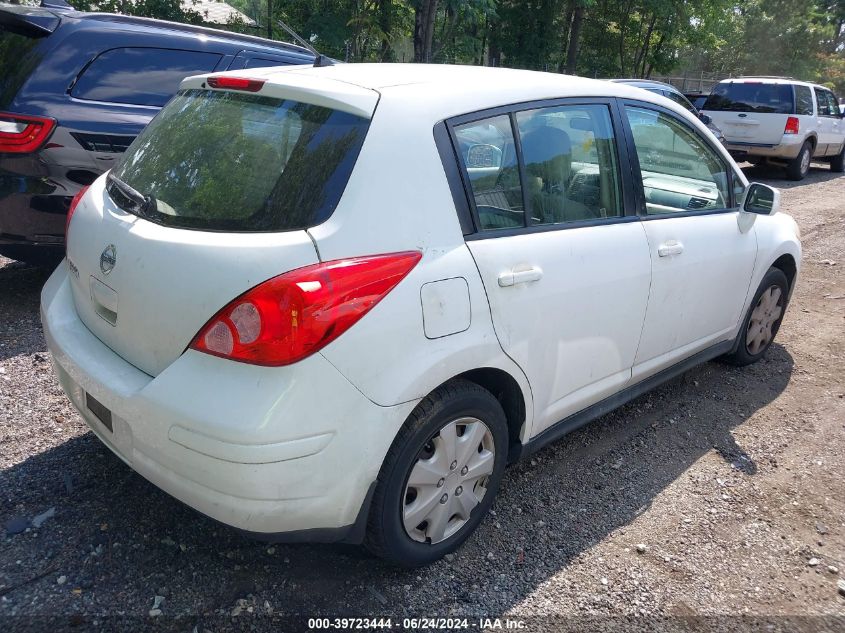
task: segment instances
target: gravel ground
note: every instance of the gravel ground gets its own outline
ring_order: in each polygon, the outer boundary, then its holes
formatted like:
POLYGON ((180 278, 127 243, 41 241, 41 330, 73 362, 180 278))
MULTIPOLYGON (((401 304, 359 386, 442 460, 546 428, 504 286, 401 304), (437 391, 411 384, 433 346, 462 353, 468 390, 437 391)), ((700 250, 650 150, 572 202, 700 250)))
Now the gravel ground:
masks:
MULTIPOLYGON (((510 617, 522 620, 527 629, 599 628, 691 624, 728 629, 845 630, 845 590, 836 587, 845 574, 845 331, 845 180, 820 166, 802 183, 771 180, 783 190, 783 205, 801 224, 805 251, 802 276, 776 344, 760 364, 739 369, 712 362, 699 367, 508 469, 493 514, 456 555, 420 571, 395 570, 351 547, 266 545, 246 538, 175 501, 132 472, 87 431, 55 382, 39 323, 38 301, 46 273, 0 258, 0 527, 16 517, 30 518, 55 509, 42 525, 12 536, 0 531, 0 630, 113 628, 117 630, 285 630, 302 627, 266 616, 273 614, 510 617)), ((772 179, 778 174, 749 168, 750 179, 772 179)))

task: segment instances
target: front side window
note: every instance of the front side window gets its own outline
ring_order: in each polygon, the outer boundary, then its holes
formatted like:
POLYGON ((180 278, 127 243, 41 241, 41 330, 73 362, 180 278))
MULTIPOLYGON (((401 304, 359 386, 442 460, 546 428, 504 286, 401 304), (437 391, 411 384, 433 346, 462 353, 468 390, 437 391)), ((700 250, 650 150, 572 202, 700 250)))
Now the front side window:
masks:
POLYGON ((834 94, 828 91, 825 91, 826 97, 830 108, 831 116, 836 117, 840 117, 840 113, 838 101, 834 94))
POLYGON ((609 110, 605 105, 564 105, 520 112, 516 116, 524 164, 525 181, 531 224, 553 224, 622 216, 623 212, 619 177, 618 160, 609 110))
POLYGON ((106 102, 162 107, 177 90, 182 80, 187 77, 212 71, 218 64, 222 56, 216 53, 170 49, 135 47, 128 47, 108 50, 100 54, 83 72, 73 87, 72 96, 81 99, 106 102))
POLYGON ((722 209, 729 206, 729 176, 728 167, 718 154, 693 130, 674 118, 658 111, 634 106, 626 106, 625 110, 630 124, 639 161, 644 189, 647 215, 722 209))
POLYGON ((831 110, 831 105, 827 98, 827 92, 818 88, 814 88, 815 93, 818 106, 818 112, 819 116, 833 116, 833 112, 831 110))
POLYGON ((513 133, 509 116, 503 115, 455 127, 455 138, 462 164, 471 187, 478 216, 480 230, 485 231, 521 227, 525 224, 522 192, 513 133))
MULTIPOLYGON (((326 221, 338 204, 356 161, 370 124, 367 119, 337 110, 296 101, 244 93, 195 89, 179 92, 133 142, 111 174, 145 199, 138 214, 154 222, 171 227, 240 232, 274 232, 306 228, 326 221)), ((119 187, 108 189, 116 204, 133 213, 119 187)))

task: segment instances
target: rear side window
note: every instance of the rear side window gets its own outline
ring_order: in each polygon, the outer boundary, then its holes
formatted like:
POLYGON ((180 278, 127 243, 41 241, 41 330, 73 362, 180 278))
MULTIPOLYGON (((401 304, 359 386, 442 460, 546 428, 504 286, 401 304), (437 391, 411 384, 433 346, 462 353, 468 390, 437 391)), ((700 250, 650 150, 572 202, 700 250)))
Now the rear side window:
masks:
POLYGON ((798 85, 794 86, 795 91, 796 109, 795 114, 802 115, 812 116, 814 112, 811 90, 808 86, 798 85))
MULTIPOLYGON (((177 94, 133 143, 111 173, 147 199, 143 216, 154 222, 173 227, 240 232, 273 232, 306 228, 321 223, 330 216, 339 201, 354 166, 370 123, 367 119, 328 108, 295 101, 234 92, 188 89, 177 94)), ((120 197, 113 194, 116 203, 121 204, 120 197)))
POLYGON ((102 53, 84 70, 73 87, 71 94, 76 98, 88 100, 162 107, 177 90, 180 83, 185 77, 212 71, 223 56, 215 53, 182 50, 138 47, 128 47, 108 50, 102 53))
POLYGON ((794 108, 792 86, 788 84, 741 82, 743 83, 720 83, 715 87, 705 103, 704 109, 715 111, 729 111, 763 113, 777 113, 790 114, 794 113, 794 108))
POLYGON ((12 101, 23 84, 41 60, 41 55, 37 54, 34 50, 39 42, 38 38, 12 32, 0 27, 0 107, 6 107, 12 101))
POLYGON ((609 110, 605 105, 569 105, 521 112, 516 115, 525 169, 525 176, 532 224, 553 224, 622 216, 622 207, 617 156, 609 110))

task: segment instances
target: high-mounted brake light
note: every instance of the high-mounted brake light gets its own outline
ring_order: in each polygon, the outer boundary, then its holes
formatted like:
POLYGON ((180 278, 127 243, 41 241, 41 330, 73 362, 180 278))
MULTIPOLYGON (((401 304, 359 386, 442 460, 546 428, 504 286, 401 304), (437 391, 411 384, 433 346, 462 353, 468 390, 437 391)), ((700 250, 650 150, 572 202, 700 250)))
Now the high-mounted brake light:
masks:
POLYGON ((409 251, 397 253, 336 260, 300 268, 270 279, 251 289, 218 312, 199 332, 191 343, 190 348, 216 356, 256 365, 277 366, 292 364, 317 352, 350 328, 377 304, 411 271, 421 258, 421 252, 409 251))
POLYGON ((208 85, 213 88, 237 90, 251 92, 257 92, 263 87, 265 80, 250 79, 244 78, 223 76, 219 77, 209 77, 207 80, 208 85))
POLYGON ((40 148, 51 134, 56 124, 54 119, 43 117, 29 116, 0 112, 0 153, 30 153, 40 148))
POLYGON ((784 130, 784 134, 799 134, 799 118, 791 116, 787 119, 784 130))
POLYGON ((67 212, 65 230, 65 242, 67 245, 67 240, 71 219, 79 203, 89 188, 89 186, 85 186, 78 191, 72 199, 67 212))

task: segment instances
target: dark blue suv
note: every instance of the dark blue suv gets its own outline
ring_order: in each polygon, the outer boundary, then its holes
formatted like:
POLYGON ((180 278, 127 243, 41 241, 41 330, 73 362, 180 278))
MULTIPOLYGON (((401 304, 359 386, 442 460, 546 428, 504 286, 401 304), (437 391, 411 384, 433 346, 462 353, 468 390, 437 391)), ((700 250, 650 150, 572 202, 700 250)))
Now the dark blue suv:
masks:
POLYGON ((151 19, 96 13, 85 13, 53 6, 31 7, 0 4, 0 255, 49 266, 63 257, 66 211, 73 196, 111 166, 155 114, 169 100, 184 77, 210 71, 312 63, 315 57, 303 47, 202 27, 151 19))

